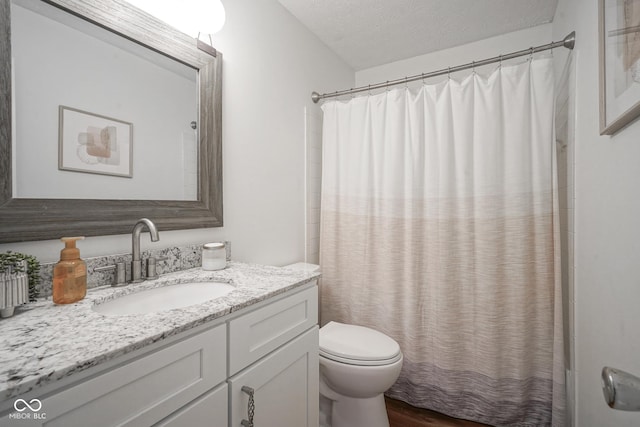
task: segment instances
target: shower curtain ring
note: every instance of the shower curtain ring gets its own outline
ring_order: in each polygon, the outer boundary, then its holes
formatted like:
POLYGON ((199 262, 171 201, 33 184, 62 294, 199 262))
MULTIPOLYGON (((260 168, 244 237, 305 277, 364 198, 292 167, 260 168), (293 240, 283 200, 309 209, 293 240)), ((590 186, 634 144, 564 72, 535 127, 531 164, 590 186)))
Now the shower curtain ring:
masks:
POLYGON ((530 47, 530 51, 529 60, 532 61, 534 52, 534 47, 530 47))
POLYGON ((371 91, 370 87, 371 89, 371 84, 369 84, 368 87, 368 96, 371 96, 371 91))
POLYGON ((425 76, 424 73, 421 73, 422 80, 422 84, 424 85, 426 84, 425 80, 425 76))
POLYGON ((450 70, 451 69, 449 65, 447 68, 447 75, 449 81, 451 79, 450 70))
POLYGON ((476 74, 475 61, 472 61, 472 73, 475 75, 476 74))
POLYGON ((499 68, 502 68, 503 62, 502 63, 503 59, 502 56, 504 55, 500 54, 499 57, 499 68))
POLYGON ((390 84, 389 86, 389 82, 387 79, 385 86, 386 93, 387 92, 389 92, 390 88, 389 90, 390 84))

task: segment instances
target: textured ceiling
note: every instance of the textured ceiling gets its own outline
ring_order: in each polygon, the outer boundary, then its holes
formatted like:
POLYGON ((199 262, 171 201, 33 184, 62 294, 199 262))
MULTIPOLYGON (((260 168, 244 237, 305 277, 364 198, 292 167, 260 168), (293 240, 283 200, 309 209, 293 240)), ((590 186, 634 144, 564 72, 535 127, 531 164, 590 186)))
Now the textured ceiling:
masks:
POLYGON ((356 70, 367 68, 459 45, 513 31, 551 22, 557 5, 557 0, 278 0, 286 8, 327 45, 356 70))

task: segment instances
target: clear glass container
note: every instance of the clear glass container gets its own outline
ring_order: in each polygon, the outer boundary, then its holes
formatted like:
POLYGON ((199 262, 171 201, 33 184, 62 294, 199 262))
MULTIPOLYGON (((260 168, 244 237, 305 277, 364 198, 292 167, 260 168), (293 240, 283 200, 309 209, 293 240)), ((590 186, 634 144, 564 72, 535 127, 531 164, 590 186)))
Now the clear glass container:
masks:
POLYGON ((202 266, 203 270, 218 270, 226 268, 226 254, 225 243, 208 243, 203 245, 202 254, 202 266))

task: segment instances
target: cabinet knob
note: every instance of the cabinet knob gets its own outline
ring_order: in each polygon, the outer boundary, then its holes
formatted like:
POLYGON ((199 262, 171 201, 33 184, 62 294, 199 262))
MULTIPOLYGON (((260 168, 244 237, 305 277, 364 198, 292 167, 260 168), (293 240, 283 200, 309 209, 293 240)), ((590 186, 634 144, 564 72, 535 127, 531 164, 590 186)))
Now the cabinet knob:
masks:
POLYGON ((254 393, 254 389, 250 387, 246 386, 242 386, 241 391, 247 394, 249 398, 247 410, 248 416, 248 420, 244 419, 240 422, 243 427, 254 427, 254 414, 255 410, 254 393))

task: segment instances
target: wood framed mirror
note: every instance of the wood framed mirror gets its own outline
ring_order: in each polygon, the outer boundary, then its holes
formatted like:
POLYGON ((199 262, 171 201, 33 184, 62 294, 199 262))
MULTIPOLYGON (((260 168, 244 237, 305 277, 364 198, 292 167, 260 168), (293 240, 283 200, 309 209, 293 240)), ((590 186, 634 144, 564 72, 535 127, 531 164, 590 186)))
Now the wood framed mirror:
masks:
MULTIPOLYGON (((150 218, 160 230, 190 229, 223 226, 221 109, 222 105, 222 54, 212 49, 198 49, 196 40, 178 31, 122 0, 38 0, 85 23, 89 23, 178 63, 195 70, 197 125, 194 142, 197 148, 196 173, 197 184, 193 199, 124 197, 92 198, 86 196, 24 197, 16 189, 14 147, 22 142, 15 135, 13 112, 17 110, 13 96, 12 82, 18 77, 12 69, 12 9, 17 8, 12 0, 0 0, 0 243, 53 239, 68 235, 80 235, 91 236, 129 233, 136 220, 142 217, 150 218)), ((153 168, 154 148, 140 148, 133 154, 134 178, 137 164, 153 168)), ((73 174, 79 182, 95 179, 115 180, 120 186, 127 178, 104 175, 88 175, 76 171, 60 170, 59 173, 73 174)), ((45 137, 48 150, 52 144, 58 145, 59 135, 49 131, 45 137)), ((153 178, 142 178, 143 184, 152 190, 161 185, 153 178)), ((51 156, 43 160, 58 173, 58 158, 51 156)), ((29 117, 30 125, 38 126, 39 117, 29 117)), ((51 107, 47 112, 48 120, 57 113, 51 107)), ((47 73, 47 64, 43 63, 39 73, 47 73)), ((133 138, 136 139, 136 124, 133 123, 133 138)))

